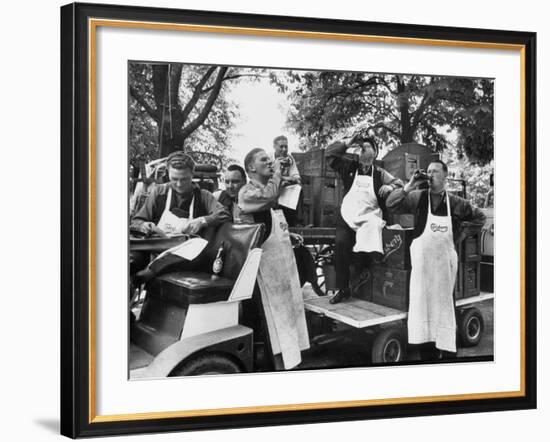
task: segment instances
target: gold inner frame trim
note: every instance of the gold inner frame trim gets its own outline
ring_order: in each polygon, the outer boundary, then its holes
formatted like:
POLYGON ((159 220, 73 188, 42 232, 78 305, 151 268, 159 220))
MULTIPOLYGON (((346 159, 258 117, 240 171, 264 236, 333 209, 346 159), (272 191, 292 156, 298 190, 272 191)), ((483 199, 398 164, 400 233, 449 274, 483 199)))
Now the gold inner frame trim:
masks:
POLYGON ((128 421, 223 415, 238 415, 246 413, 316 410, 332 408, 341 408, 451 401, 492 399, 521 397, 525 396, 525 341, 526 335, 525 314, 526 310, 525 299, 525 175, 526 123, 525 119, 526 99, 526 49, 524 45, 500 43, 382 36, 315 32, 272 29, 148 22, 89 18, 88 22, 89 50, 88 58, 89 68, 89 187, 90 191, 89 202, 89 321, 89 423, 128 421), (96 298, 96 286, 95 282, 96 266, 96 217, 96 74, 96 31, 99 26, 106 27, 144 29, 149 30, 161 30, 276 37, 318 39, 378 43, 469 48, 519 51, 521 71, 520 90, 520 168, 520 207, 521 211, 520 248, 520 389, 515 391, 412 397, 328 402, 257 406, 214 409, 204 409, 109 415, 96 415, 96 298))

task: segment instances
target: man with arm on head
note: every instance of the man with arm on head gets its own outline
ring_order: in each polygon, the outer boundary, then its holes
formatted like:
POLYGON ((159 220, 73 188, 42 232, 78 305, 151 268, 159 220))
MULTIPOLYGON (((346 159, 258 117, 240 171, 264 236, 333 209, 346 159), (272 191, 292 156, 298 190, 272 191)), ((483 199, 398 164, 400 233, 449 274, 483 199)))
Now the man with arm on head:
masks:
POLYGON ((453 295, 457 270, 457 256, 454 239, 459 237, 460 223, 467 222, 484 225, 485 215, 466 200, 446 192, 447 172, 447 165, 439 159, 430 163, 427 171, 428 179, 423 178, 420 174, 414 173, 407 185, 392 192, 387 201, 388 209, 402 212, 414 213, 416 221, 410 252, 411 258, 411 269, 408 322, 408 338, 410 344, 425 344, 420 349, 423 359, 443 356, 456 357, 456 321, 453 295), (426 181, 430 184, 428 189, 416 190, 419 184, 426 181))
POLYGON ((373 231, 366 233, 370 235, 381 235, 380 229, 375 226, 373 215, 380 216, 386 220, 385 198, 395 189, 402 186, 402 182, 383 169, 374 165, 374 161, 378 153, 377 145, 373 139, 356 133, 347 144, 343 142, 336 142, 327 147, 325 155, 329 166, 338 173, 343 182, 345 195, 341 206, 341 210, 337 212, 336 227, 335 256, 336 286, 338 291, 329 302, 337 303, 351 296, 350 281, 350 268, 353 267, 354 279, 364 267, 368 268, 366 261, 372 259, 363 253, 354 253, 356 242, 356 233, 362 225, 359 221, 366 219, 375 227, 373 231), (358 157, 354 158, 346 154, 348 147, 358 151, 358 157))
POLYGON ((237 203, 238 196, 240 189, 247 183, 246 174, 243 168, 235 163, 228 166, 224 176, 225 190, 215 192, 214 194, 217 199, 225 208, 230 215, 233 222, 239 222, 238 215, 239 211, 237 203))
MULTIPOLYGON (((146 235, 157 233, 161 235, 188 234, 197 235, 207 227, 213 227, 229 220, 229 214, 210 192, 202 189, 192 181, 195 164, 190 156, 179 151, 169 155, 167 159, 167 166, 169 182, 158 186, 149 194, 144 204, 131 220, 130 228, 141 232, 146 235)), ((130 252, 130 273, 133 274, 145 267, 148 259, 148 254, 141 252, 130 252)))

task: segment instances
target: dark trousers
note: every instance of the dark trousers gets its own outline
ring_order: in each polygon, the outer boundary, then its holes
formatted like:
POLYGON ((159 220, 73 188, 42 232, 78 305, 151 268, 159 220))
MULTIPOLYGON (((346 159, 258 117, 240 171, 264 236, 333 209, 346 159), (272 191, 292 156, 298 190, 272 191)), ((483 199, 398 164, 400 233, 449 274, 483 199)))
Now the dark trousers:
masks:
POLYGON ((355 284, 356 280, 362 271, 370 267, 372 263, 372 254, 366 253, 353 253, 353 247, 355 244, 356 235, 354 230, 349 227, 338 212, 337 216, 335 244, 335 255, 334 259, 336 276, 336 289, 345 289, 355 284))
POLYGON ((148 265, 150 258, 150 253, 142 251, 130 251, 129 257, 130 271, 131 276, 139 271, 144 269, 148 265))
POLYGON ((417 348, 420 360, 426 362, 443 360, 456 359, 457 353, 437 349, 434 342, 428 342, 430 343, 418 344, 413 346, 417 348))

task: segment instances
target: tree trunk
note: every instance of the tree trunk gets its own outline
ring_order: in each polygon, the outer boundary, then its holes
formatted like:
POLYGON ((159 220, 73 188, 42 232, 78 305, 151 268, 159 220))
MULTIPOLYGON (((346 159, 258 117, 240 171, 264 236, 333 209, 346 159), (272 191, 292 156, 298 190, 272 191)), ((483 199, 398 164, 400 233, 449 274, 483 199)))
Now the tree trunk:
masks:
POLYGON ((400 142, 403 144, 408 143, 414 141, 413 136, 414 135, 411 124, 411 120, 409 100, 407 87, 402 77, 397 75, 398 106, 400 116, 401 126, 401 133, 400 142))

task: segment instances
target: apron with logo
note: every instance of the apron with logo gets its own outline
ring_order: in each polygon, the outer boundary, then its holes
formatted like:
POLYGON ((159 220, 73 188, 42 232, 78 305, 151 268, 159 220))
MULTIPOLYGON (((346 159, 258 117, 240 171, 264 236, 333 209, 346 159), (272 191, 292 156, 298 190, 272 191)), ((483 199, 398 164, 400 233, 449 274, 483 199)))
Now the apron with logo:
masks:
POLYGON ((270 235, 262 245, 262 254, 257 278, 261 294, 262 303, 265 314, 268 332, 273 354, 282 354, 284 369, 290 369, 301 363, 301 351, 309 348, 309 341, 302 292, 286 220, 282 211, 271 209, 272 226, 270 235))
POLYGON ((341 207, 341 214, 343 219, 356 233, 356 242, 353 249, 354 252, 376 252, 383 253, 382 229, 386 222, 382 218, 382 212, 379 207, 374 188, 373 176, 361 175, 356 173, 353 183, 348 193, 344 196, 341 207))
POLYGON ((453 295, 457 270, 457 256, 454 245, 449 198, 446 194, 447 216, 436 216, 432 214, 430 197, 428 193, 428 212, 425 229, 421 235, 412 242, 410 250, 412 266, 410 284, 410 299, 408 317, 408 339, 410 344, 418 344, 428 342, 435 342, 436 348, 447 351, 456 352, 456 328, 455 309, 453 295))
POLYGON ((157 225, 162 231, 168 235, 173 235, 180 234, 187 225, 189 221, 193 219, 194 203, 194 195, 192 198, 189 209, 189 218, 181 218, 175 215, 170 211, 170 207, 172 196, 172 188, 170 187, 168 191, 167 196, 165 207, 161 217, 157 225))

